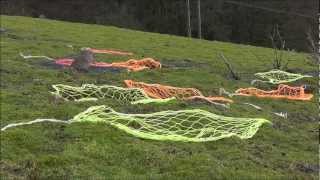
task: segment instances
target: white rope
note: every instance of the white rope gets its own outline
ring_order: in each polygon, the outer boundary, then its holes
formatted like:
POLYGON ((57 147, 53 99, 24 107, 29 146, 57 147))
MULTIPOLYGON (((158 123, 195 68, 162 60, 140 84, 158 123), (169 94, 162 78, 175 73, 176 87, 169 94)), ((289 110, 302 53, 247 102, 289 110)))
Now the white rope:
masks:
POLYGON ((230 104, 223 104, 214 102, 206 99, 201 99, 205 101, 205 102, 209 102, 207 103, 211 104, 222 107, 228 109, 230 108, 230 104))
POLYGON ((280 117, 287 119, 288 115, 287 111, 286 113, 280 112, 281 113, 274 112, 272 113, 280 117))
POLYGON ((243 104, 251 106, 258 110, 262 110, 263 109, 259 106, 249 103, 243 103, 243 104))
MULTIPOLYGON (((270 112, 273 114, 283 118, 287 119, 288 115, 287 111, 286 113, 280 112, 281 113, 274 112, 270 112)), ((260 111, 264 110, 259 106, 249 103, 241 103, 243 104, 251 106, 260 111)))
POLYGON ((220 88, 219 91, 219 95, 225 95, 223 94, 230 96, 228 97, 232 97, 238 94, 234 93, 230 93, 223 88, 220 88))
POLYGON ((24 55, 24 54, 20 52, 19 54, 22 58, 26 59, 37 58, 44 58, 49 60, 53 60, 55 59, 45 56, 38 56, 24 55))
POLYGON ((257 82, 269 83, 268 82, 270 81, 266 81, 255 79, 251 81, 251 85, 253 85, 257 82))
POLYGON ((29 125, 37 123, 45 122, 49 122, 62 123, 69 124, 71 123, 70 119, 69 121, 62 120, 52 119, 38 119, 31 121, 27 122, 17 123, 8 124, 8 125, 2 128, 1 127, 1 131, 4 131, 8 129, 9 128, 20 126, 29 125))
POLYGON ((68 44, 67 46, 66 44, 66 47, 71 48, 73 51, 74 49, 73 45, 68 44))

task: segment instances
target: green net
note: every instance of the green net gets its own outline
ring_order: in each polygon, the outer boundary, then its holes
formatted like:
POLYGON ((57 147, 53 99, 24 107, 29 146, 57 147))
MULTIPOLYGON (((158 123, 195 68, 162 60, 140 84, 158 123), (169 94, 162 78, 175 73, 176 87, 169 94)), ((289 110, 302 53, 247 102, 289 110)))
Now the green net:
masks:
POLYGON ((145 94, 143 90, 135 88, 125 88, 114 86, 106 85, 98 86, 91 84, 85 84, 80 87, 75 87, 61 84, 57 84, 52 86, 55 91, 51 93, 58 97, 59 97, 67 101, 92 101, 100 99, 109 98, 115 100, 119 102, 135 104, 141 104, 154 103, 161 104, 168 103, 176 98, 162 99, 154 99, 150 98, 145 94))
POLYGON ((213 141, 228 137, 235 136, 239 137, 241 139, 251 138, 258 130, 261 125, 265 123, 270 123, 268 120, 255 118, 242 118, 226 117, 214 114, 207 111, 196 109, 191 110, 169 111, 165 111, 148 114, 127 114, 119 113, 108 107, 104 106, 94 106, 75 116, 70 122, 103 122, 109 124, 137 137, 148 139, 157 140, 185 141, 196 142, 213 141))
POLYGON ((131 104, 147 104, 151 103, 162 104, 167 104, 175 101, 177 99, 174 97, 170 97, 172 98, 160 99, 156 99, 148 98, 144 99, 131 102, 131 104))
POLYGON ((256 76, 263 79, 267 79, 267 81, 259 80, 254 80, 250 83, 253 84, 258 81, 262 82, 266 82, 274 84, 279 84, 291 82, 296 81, 303 78, 307 77, 311 77, 313 76, 306 75, 296 74, 283 71, 279 70, 272 70, 268 72, 258 73, 256 73, 255 76, 256 76))

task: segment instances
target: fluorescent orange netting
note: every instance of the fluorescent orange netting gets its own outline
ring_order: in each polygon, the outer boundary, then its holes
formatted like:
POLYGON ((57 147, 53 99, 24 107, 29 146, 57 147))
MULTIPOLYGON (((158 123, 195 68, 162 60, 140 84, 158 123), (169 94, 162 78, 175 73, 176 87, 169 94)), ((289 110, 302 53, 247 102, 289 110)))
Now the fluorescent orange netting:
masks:
POLYGON ((266 91, 255 88, 241 88, 236 91, 237 96, 238 95, 247 96, 267 97, 271 98, 282 99, 301 100, 312 100, 310 99, 314 96, 311 94, 305 94, 304 89, 301 85, 301 87, 292 87, 287 85, 281 84, 280 83, 277 90, 266 91))
POLYGON ((105 49, 100 49, 88 48, 91 52, 96 53, 107 54, 118 55, 129 56, 134 54, 130 52, 126 52, 117 50, 105 49))
POLYGON ((198 89, 192 88, 181 88, 156 84, 149 84, 141 82, 137 82, 130 80, 126 80, 124 81, 127 87, 132 88, 139 88, 143 90, 149 97, 159 99, 163 99, 175 97, 176 98, 186 100, 203 100, 211 103, 213 102, 226 103, 230 103, 234 102, 230 99, 229 99, 222 97, 205 97, 198 89))
POLYGON ((113 67, 126 68, 130 71, 140 71, 146 69, 157 69, 161 68, 161 63, 151 58, 144 58, 140 60, 131 59, 125 62, 116 62, 111 64, 112 66, 113 67))

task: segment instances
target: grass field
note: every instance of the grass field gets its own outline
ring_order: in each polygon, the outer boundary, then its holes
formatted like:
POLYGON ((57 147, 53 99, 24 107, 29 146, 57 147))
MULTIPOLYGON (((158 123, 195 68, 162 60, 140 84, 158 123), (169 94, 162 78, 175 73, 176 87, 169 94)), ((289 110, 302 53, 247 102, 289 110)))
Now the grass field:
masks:
MULTIPOLYGON (((170 109, 175 110, 199 108, 218 114, 228 116, 266 118, 274 124, 262 126, 253 138, 244 141, 234 137, 211 142, 195 143, 143 140, 102 123, 76 123, 69 125, 45 123, 10 129, 1 133, 1 179, 103 179, 107 177, 118 179, 318 179, 319 168, 318 161, 319 134, 317 98, 308 102, 262 99, 243 97, 235 97, 230 109, 223 109, 210 105, 179 102, 164 106, 140 105, 127 105, 114 102, 108 98, 94 102, 73 102, 55 101, 50 93, 52 84, 60 83, 78 86, 85 83, 103 84, 124 86, 123 80, 128 79, 150 83, 158 83, 181 87, 196 87, 208 95, 217 95, 221 87, 229 91, 233 91, 241 87, 248 87, 255 73, 272 69, 273 49, 228 43, 191 39, 181 37, 134 31, 113 27, 9 16, 1 16, 1 27, 7 30, 1 36, 1 127, 13 122, 24 122, 40 118, 53 118, 66 120, 93 105, 107 105, 120 112, 147 113, 170 109), (35 55, 46 55, 52 57, 62 57, 73 53, 67 44, 76 47, 113 48, 133 52, 135 58, 152 57, 162 62, 163 66, 162 70, 151 70, 133 73, 118 71, 74 73, 67 69, 55 69, 44 65, 47 60, 42 59, 24 60, 19 56, 19 52, 35 55), (242 79, 236 81, 231 78, 226 67, 216 54, 223 53, 230 61, 233 66, 241 75, 242 79), (261 112, 240 103, 249 102, 263 107, 265 111, 261 112), (288 112, 288 119, 276 116, 269 112, 288 112)), ((304 53, 285 52, 284 57, 291 60, 287 69, 299 73, 316 73, 318 66, 310 62, 304 53)), ((317 78, 299 80, 296 85, 309 84, 316 97, 317 78)), ((109 62, 127 60, 125 57, 98 55, 97 60, 109 62)), ((264 88, 275 88, 270 85, 259 85, 264 88)))

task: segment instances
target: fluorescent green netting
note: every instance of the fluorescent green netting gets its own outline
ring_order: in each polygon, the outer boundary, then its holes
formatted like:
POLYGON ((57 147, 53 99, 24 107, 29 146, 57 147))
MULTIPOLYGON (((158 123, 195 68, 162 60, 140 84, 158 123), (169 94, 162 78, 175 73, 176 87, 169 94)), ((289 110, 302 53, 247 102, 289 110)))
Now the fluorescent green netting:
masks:
POLYGON ((64 99, 68 101, 89 101, 101 99, 105 98, 109 98, 120 102, 136 104, 159 103, 157 104, 166 103, 176 98, 164 99, 152 99, 147 96, 141 89, 133 88, 125 88, 114 86, 106 85, 98 86, 91 84, 85 84, 80 87, 76 87, 60 84, 51 86, 54 88, 55 92, 51 92, 55 95, 64 99))
POLYGON ((261 125, 265 123, 269 123, 269 121, 264 119, 250 118, 242 118, 226 117, 218 115, 202 110, 197 109, 191 110, 169 111, 165 111, 148 114, 125 114, 116 112, 111 108, 104 106, 94 106, 75 116, 70 122, 104 122, 123 130, 128 133, 141 138, 157 140, 188 141, 196 142, 213 141, 232 136, 236 136, 242 139, 251 138, 258 130, 261 125))
POLYGON ((146 104, 153 103, 162 104, 166 104, 171 102, 177 99, 174 97, 170 98, 164 99, 155 99, 149 98, 136 101, 130 103, 133 104, 146 104))
POLYGON ((256 76, 263 79, 267 79, 267 81, 258 80, 254 80, 253 79, 252 84, 256 82, 256 81, 267 82, 274 84, 278 84, 291 82, 307 77, 312 77, 312 76, 297 74, 289 73, 284 71, 278 70, 272 70, 268 72, 258 73, 256 73, 255 76, 256 76))

